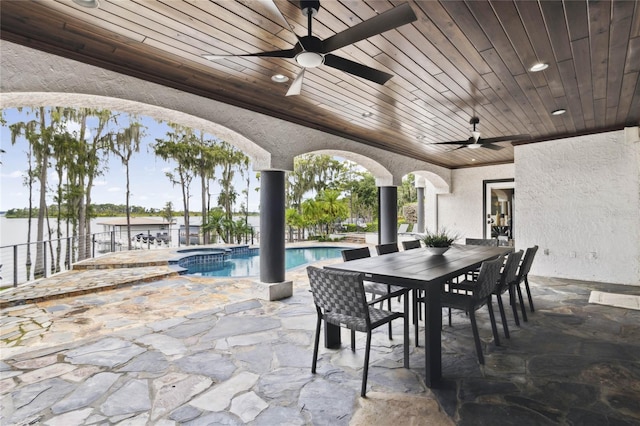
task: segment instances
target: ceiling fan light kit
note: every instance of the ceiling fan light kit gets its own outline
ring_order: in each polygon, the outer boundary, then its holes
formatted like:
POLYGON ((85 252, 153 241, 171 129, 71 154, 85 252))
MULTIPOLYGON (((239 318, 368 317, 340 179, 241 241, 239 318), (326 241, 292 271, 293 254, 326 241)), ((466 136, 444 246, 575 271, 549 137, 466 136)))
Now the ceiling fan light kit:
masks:
MULTIPOLYGON (((397 6, 334 35, 324 40, 312 35, 312 27, 313 19, 318 13, 320 9, 320 1, 303 1, 299 2, 300 9, 307 18, 307 35, 302 37, 295 34, 298 40, 295 46, 290 49, 249 54, 227 55, 203 55, 206 59, 215 60, 233 57, 258 57, 294 59, 302 68, 291 85, 286 95, 291 96, 300 94, 303 82, 304 72, 307 68, 316 68, 324 65, 372 82, 383 85, 393 76, 390 74, 333 54, 331 52, 417 20, 417 17, 408 2, 397 6)), ((292 33, 294 29, 278 9, 276 4, 272 0, 268 2, 273 12, 279 15, 292 33)))
POLYGON ((314 52, 309 52, 305 51, 298 54, 295 58, 296 62, 301 66, 305 68, 316 68, 324 63, 324 55, 314 52))

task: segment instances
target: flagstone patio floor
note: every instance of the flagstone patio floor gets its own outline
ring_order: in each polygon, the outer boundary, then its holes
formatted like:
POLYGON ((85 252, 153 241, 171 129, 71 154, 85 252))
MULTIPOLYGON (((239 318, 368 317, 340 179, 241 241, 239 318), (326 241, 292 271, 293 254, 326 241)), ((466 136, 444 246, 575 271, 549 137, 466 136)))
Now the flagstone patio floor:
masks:
MULTIPOLYGON (((230 424, 273 425, 503 425, 580 425, 585 424, 640 425, 640 310, 588 303, 591 290, 640 296, 639 287, 536 277, 530 278, 536 311, 518 328, 509 314, 511 339, 502 339, 499 348, 493 342, 486 309, 477 315, 487 364, 478 365, 468 317, 454 313, 453 326, 443 325, 442 345, 444 381, 436 390, 424 387, 424 349, 411 344, 410 369, 402 369, 401 321, 396 321, 395 340, 389 340, 384 327, 374 333, 367 398, 359 398, 365 336, 359 334, 355 353, 350 351, 348 332, 344 332, 341 350, 320 349, 317 375, 310 372, 316 316, 304 267, 286 273, 294 285, 294 297, 272 302, 256 299, 255 278, 238 279, 206 278, 164 273, 164 265, 72 271, 9 291, 15 302, 5 303, 0 311, 0 424, 81 425, 207 425, 230 424), (54 298, 31 299, 32 294, 47 287, 58 290, 54 298), (20 293, 29 303, 19 304, 20 293)), ((1 292, 0 301, 9 301, 8 293, 1 292)))

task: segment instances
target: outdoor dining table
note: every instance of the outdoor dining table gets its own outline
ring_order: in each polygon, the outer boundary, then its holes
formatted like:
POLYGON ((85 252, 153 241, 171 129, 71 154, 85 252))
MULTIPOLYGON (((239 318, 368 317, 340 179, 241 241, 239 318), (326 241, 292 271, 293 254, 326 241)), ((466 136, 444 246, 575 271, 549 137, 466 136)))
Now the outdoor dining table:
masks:
MULTIPOLYGON (((512 247, 498 247, 463 245, 453 245, 444 255, 431 255, 426 248, 409 250, 329 265, 324 268, 364 273, 365 280, 399 286, 415 290, 424 290, 426 298, 425 330, 425 385, 431 388, 438 386, 442 375, 441 339, 442 315, 440 297, 440 292, 447 281, 462 275, 479 267, 481 263, 511 251, 512 247)), ((325 323, 325 347, 340 347, 340 328, 325 323)))

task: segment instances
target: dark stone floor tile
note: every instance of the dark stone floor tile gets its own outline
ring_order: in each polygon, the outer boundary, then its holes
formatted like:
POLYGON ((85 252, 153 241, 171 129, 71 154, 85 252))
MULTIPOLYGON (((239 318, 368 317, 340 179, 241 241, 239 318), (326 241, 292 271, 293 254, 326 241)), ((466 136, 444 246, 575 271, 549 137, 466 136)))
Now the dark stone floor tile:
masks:
POLYGON ((606 395, 605 399, 610 406, 618 412, 629 416, 635 418, 640 425, 640 393, 630 393, 615 393, 606 395))
POLYGON ((601 426, 605 425, 610 426, 637 426, 640 422, 640 421, 632 419, 622 419, 615 417, 604 415, 604 414, 578 408, 574 408, 569 410, 566 416, 566 422, 568 425, 583 426, 601 426))
POLYGON ((551 354, 553 355, 543 355, 535 356, 529 361, 528 366, 529 374, 535 377, 572 378, 577 377, 586 367, 590 365, 593 361, 579 356, 571 355, 551 354))
POLYGON ((519 395, 505 395, 504 399, 508 404, 523 407, 529 410, 533 411, 558 424, 561 424, 565 412, 548 406, 540 401, 532 399, 527 396, 519 395))
POLYGON ((493 426, 497 425, 506 426, 557 426, 556 422, 534 411, 522 407, 510 405, 503 405, 484 403, 467 403, 462 405, 459 411, 460 420, 457 422, 458 426, 493 426))
POLYGON ((559 410, 565 411, 572 407, 589 407, 595 404, 600 396, 600 392, 598 387, 581 383, 563 382, 552 380, 545 383, 537 381, 537 392, 532 392, 531 397, 542 403, 559 410))
POLYGON ((519 391, 518 387, 513 383, 505 381, 491 381, 484 379, 471 379, 467 380, 461 380, 458 398, 462 402, 471 402, 475 401, 479 398, 494 395, 501 395, 515 393, 519 391))
POLYGON ((442 407, 449 417, 453 418, 456 412, 458 403, 458 385, 455 380, 443 379, 438 387, 431 389, 441 407, 442 407))

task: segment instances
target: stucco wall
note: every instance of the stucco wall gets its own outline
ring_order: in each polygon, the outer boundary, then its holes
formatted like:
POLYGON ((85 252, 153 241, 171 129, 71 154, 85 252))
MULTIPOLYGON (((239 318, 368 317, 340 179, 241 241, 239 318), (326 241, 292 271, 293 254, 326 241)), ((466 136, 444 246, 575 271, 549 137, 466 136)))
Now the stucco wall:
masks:
MULTIPOLYGON (((457 233, 463 238, 482 238, 484 222, 483 217, 483 180, 504 179, 514 178, 514 164, 452 170, 452 179, 451 194, 438 194, 438 225, 457 233)), ((518 199, 518 184, 516 180, 516 199, 518 199)), ((428 225, 433 226, 428 217, 428 225)))
POLYGON ((626 130, 561 140, 517 146, 515 150, 515 165, 516 197, 515 214, 518 219, 516 226, 516 247, 523 248, 537 244, 540 248, 531 272, 537 275, 616 283, 640 285, 640 146, 637 127, 626 130))

